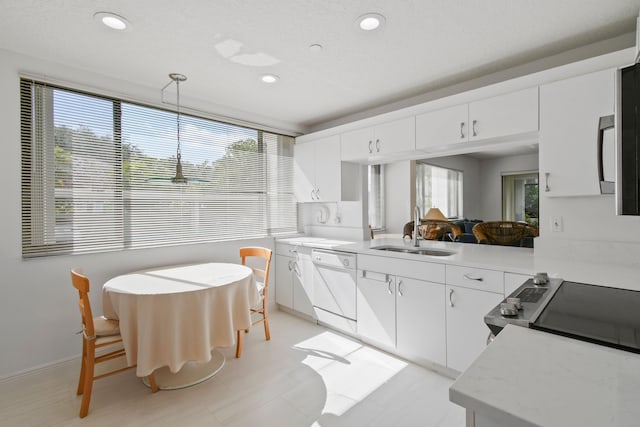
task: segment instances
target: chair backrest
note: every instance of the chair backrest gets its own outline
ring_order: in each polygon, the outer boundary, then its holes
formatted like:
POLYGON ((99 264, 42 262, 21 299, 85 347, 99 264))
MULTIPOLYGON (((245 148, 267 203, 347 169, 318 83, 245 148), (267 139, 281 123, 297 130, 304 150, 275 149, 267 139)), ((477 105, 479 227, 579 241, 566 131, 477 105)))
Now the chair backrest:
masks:
POLYGON ((253 272, 255 276, 263 279, 264 289, 264 294, 266 299, 268 285, 270 266, 272 256, 272 252, 270 249, 261 247, 245 247, 240 249, 240 256, 242 260, 242 265, 247 265, 247 258, 251 257, 262 258, 265 262, 264 269, 252 267, 253 272))
POLYGON ((95 330, 93 321, 93 317, 88 294, 90 289, 90 282, 88 278, 82 274, 82 270, 77 268, 72 270, 71 269, 72 286, 78 290, 79 296, 78 303, 82 320, 83 332, 86 338, 91 338, 95 337, 95 330))
MULTIPOLYGON (((462 234, 460 227, 454 223, 449 221, 422 219, 420 223, 419 230, 425 240, 441 240, 446 233, 451 233, 453 241, 462 234)), ((406 236, 413 238, 414 221, 407 222, 403 229, 403 238, 406 236)))
POLYGON ((510 221, 488 221, 476 224, 473 228, 472 231, 479 243, 483 243, 508 246, 518 244, 522 246, 524 237, 534 237, 538 236, 538 229, 525 223, 510 221))

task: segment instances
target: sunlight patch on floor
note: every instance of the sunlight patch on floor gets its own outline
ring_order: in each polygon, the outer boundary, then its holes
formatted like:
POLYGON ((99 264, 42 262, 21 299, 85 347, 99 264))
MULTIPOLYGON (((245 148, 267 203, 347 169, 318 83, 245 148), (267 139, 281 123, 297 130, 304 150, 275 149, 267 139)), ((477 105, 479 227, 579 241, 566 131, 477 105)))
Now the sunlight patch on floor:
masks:
POLYGON ((407 366, 407 363, 382 352, 364 346, 360 343, 337 334, 327 331, 294 345, 294 349, 307 353, 302 363, 314 370, 323 380, 326 390, 326 399, 322 414, 342 415, 355 405, 363 400, 407 366))

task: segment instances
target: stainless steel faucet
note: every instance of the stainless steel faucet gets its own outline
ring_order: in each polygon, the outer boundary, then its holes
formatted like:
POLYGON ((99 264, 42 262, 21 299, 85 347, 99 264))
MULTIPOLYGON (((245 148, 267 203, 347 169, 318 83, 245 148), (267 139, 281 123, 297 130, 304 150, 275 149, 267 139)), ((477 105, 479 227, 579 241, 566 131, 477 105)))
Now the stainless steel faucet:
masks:
POLYGON ((414 218, 413 239, 413 246, 415 247, 419 247, 418 236, 418 227, 421 221, 421 217, 420 210, 419 206, 416 205, 414 209, 414 218))

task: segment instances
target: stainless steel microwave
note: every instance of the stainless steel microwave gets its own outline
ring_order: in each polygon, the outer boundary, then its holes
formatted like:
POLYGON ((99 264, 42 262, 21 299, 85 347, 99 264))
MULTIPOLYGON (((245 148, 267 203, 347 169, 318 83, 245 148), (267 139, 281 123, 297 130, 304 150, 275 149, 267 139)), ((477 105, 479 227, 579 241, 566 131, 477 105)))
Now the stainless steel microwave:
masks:
POLYGON ((639 145, 640 139, 640 64, 636 64, 618 70, 616 81, 616 121, 615 125, 616 133, 616 211, 618 215, 640 215, 640 149, 639 145))

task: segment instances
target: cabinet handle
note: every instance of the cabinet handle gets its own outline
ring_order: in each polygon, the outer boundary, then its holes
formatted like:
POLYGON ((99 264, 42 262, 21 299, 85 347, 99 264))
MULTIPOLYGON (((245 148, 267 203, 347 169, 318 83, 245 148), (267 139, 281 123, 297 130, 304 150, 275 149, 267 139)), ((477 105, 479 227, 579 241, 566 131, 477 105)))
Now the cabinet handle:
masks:
POLYGON ((477 123, 477 120, 473 120, 472 123, 472 132, 473 136, 477 136, 477 131, 476 127, 477 123))
POLYGON ((466 274, 464 274, 463 277, 469 280, 479 281, 482 282, 483 280, 483 278, 481 277, 474 277, 470 275, 466 274))
POLYGON ((546 172, 548 173, 545 173, 545 192, 549 192, 550 190, 549 183, 549 179, 550 173, 546 172))
POLYGON ((398 295, 402 297, 403 295, 403 293, 401 289, 403 282, 401 279, 398 283, 398 295))
POLYGON ((297 249, 293 248, 291 249, 289 249, 290 254, 291 253, 295 253, 293 254, 297 253, 297 249))
POLYGON ((380 152, 380 140, 378 139, 376 139, 376 152, 380 152))
POLYGON ((288 262, 288 267, 289 271, 292 271, 292 262, 290 259, 288 262))
POLYGON ((452 297, 454 293, 454 290, 452 289, 450 289, 449 294, 449 303, 450 307, 454 307, 454 303, 453 302, 452 297))
POLYGON ((464 131, 465 122, 461 122, 460 125, 460 138, 463 139, 465 138, 464 131))
POLYGON ((371 154, 373 153, 372 144, 373 143, 372 140, 369 140, 369 153, 371 154))
POLYGON ((390 278, 387 282, 388 286, 388 292, 391 296, 393 293, 393 292, 391 288, 392 282, 392 281, 390 278))

